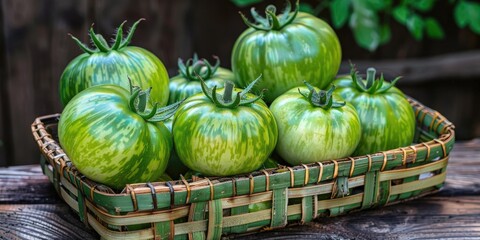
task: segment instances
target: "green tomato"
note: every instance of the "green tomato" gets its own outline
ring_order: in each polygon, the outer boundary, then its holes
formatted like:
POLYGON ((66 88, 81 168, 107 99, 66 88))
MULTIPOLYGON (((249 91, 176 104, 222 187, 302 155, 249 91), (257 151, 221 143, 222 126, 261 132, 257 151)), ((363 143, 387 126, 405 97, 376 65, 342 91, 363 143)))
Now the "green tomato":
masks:
POLYGON ((178 60, 179 75, 171 78, 169 84, 169 89, 170 93, 169 98, 169 104, 182 100, 202 91, 200 78, 204 80, 207 86, 211 87, 215 86, 219 87, 223 86, 225 81, 230 81, 235 82, 233 73, 227 69, 219 67, 220 63, 219 59, 215 57, 217 61, 213 67, 206 59, 198 59, 196 53, 192 59, 187 60, 185 65, 181 59, 178 60))
POLYGON ((152 53, 142 48, 128 45, 140 20, 133 25, 126 39, 123 39, 123 22, 118 29, 115 42, 111 48, 101 35, 96 35, 91 27, 90 35, 97 49, 93 50, 88 48, 77 39, 72 36, 75 41, 85 52, 74 59, 67 65, 61 77, 59 90, 61 102, 64 106, 77 94, 83 90, 92 86, 106 84, 112 84, 120 86, 128 90, 130 85, 129 77, 134 85, 143 89, 152 88, 151 95, 152 102, 157 103, 161 106, 166 106, 169 94, 168 89, 168 74, 162 62, 152 53))
POLYGON ((317 92, 317 89, 307 83, 308 88, 304 87, 295 88, 288 91, 280 96, 271 104, 270 108, 274 115, 278 125, 279 131, 279 137, 276 151, 279 156, 291 165, 296 165, 346 157, 352 154, 359 143, 361 134, 360 120, 353 106, 347 103, 339 103, 334 101, 332 95, 333 87, 327 92, 323 91, 317 92))
POLYGON ((363 80, 358 76, 354 69, 352 69, 352 75, 338 78, 333 84, 338 87, 336 93, 342 96, 348 102, 352 103, 359 115, 362 126, 362 136, 358 148, 355 150, 354 155, 364 155, 406 146, 410 145, 413 141, 416 121, 413 109, 403 93, 397 88, 394 85, 398 78, 391 83, 384 82, 383 76, 379 79, 375 80, 375 69, 371 68, 367 70, 367 79, 363 80))
POLYGON ((278 96, 294 87, 302 85, 304 80, 322 89, 328 87, 336 75, 341 62, 341 47, 338 39, 332 28, 324 21, 310 14, 298 12, 298 3, 295 11, 289 14, 291 6, 287 0, 288 5, 286 10, 287 14, 275 15, 275 10, 273 6, 269 6, 266 11, 268 20, 254 13, 254 19, 260 24, 256 25, 249 22, 242 16, 249 28, 242 33, 236 41, 232 53, 232 69, 240 87, 248 85, 252 79, 262 75, 264 79, 253 88, 257 91, 268 88, 265 100, 269 104, 278 96))
POLYGON ((227 176, 251 172, 258 169, 268 157, 274 149, 277 141, 278 129, 274 118, 267 106, 260 98, 246 92, 252 87, 250 86, 240 93, 238 89, 233 89, 233 84, 227 82, 223 90, 210 89, 202 82, 203 92, 188 98, 180 107, 174 117, 173 130, 176 151, 182 162, 191 169, 208 176, 227 176))
MULTIPOLYGON (((145 106, 147 99, 140 96, 149 95, 137 88, 133 95, 121 87, 114 85, 101 85, 89 88, 76 95, 67 105, 61 115, 58 127, 59 140, 62 147, 76 168, 83 174, 90 179, 118 190, 123 189, 127 184, 154 181, 158 180, 166 168, 171 150, 173 146, 171 134, 162 122, 153 122, 166 117, 149 114, 145 114, 146 110, 138 106, 145 106)), ((149 112, 156 113, 156 107, 149 112)))

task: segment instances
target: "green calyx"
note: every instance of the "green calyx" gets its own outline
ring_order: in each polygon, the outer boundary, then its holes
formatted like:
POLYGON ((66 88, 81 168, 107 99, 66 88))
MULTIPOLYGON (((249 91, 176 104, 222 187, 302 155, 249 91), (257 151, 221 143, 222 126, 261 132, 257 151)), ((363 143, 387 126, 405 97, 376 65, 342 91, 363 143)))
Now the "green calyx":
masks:
POLYGON ((148 111, 147 106, 148 101, 150 96, 151 88, 144 90, 137 86, 133 86, 130 78, 129 77, 130 90, 131 96, 129 102, 129 106, 131 110, 140 116, 146 121, 151 122, 157 122, 164 121, 168 119, 173 116, 176 111, 183 101, 183 100, 161 108, 158 107, 158 103, 154 104, 153 108, 148 111))
POLYGON ((91 49, 84 44, 77 38, 70 34, 71 37, 81 49, 85 52, 89 54, 100 52, 108 52, 114 50, 118 50, 129 45, 136 29, 138 25, 141 21, 146 19, 141 18, 133 24, 126 38, 123 37, 123 25, 127 22, 125 21, 121 24, 117 30, 116 34, 115 41, 111 47, 110 47, 108 43, 103 36, 94 32, 93 27, 93 23, 89 31, 90 36, 92 41, 96 48, 97 49, 91 49))
POLYGON ((333 108, 339 108, 345 106, 346 102, 337 102, 333 100, 333 93, 335 89, 335 87, 333 84, 327 91, 321 90, 320 89, 318 93, 312 85, 305 81, 304 82, 304 83, 310 91, 307 93, 303 92, 299 89, 298 88, 299 93, 307 99, 312 105, 316 107, 320 107, 326 110, 333 108))
POLYGON ((182 59, 178 58, 178 66, 180 74, 187 79, 193 81, 200 81, 200 79, 206 80, 213 76, 216 72, 220 65, 220 59, 216 56, 212 56, 216 61, 215 65, 212 66, 206 59, 199 59, 196 53, 193 57, 194 58, 188 59, 185 64, 182 59))
POLYGON ((291 15, 292 7, 290 1, 291 0, 287 0, 287 4, 285 8, 281 14, 276 15, 276 7, 272 5, 267 6, 265 10, 265 17, 261 16, 254 8, 251 8, 251 14, 255 21, 254 23, 251 22, 240 12, 241 17, 246 25, 253 28, 257 30, 262 30, 266 31, 275 30, 279 30, 293 21, 297 15, 299 10, 299 0, 296 1, 296 5, 295 9, 291 15))
POLYGON ((232 109, 241 106, 247 105, 257 101, 262 98, 265 91, 265 89, 261 91, 260 95, 255 98, 247 99, 247 94, 253 87, 257 83, 261 76, 260 76, 252 82, 244 89, 240 92, 234 92, 234 83, 230 81, 225 81, 224 91, 223 95, 216 92, 217 86, 210 88, 208 87, 202 78, 200 78, 202 90, 205 95, 217 106, 223 108, 230 108, 232 109))
POLYGON ((395 85, 395 83, 402 77, 398 77, 389 83, 383 84, 386 82, 382 73, 379 79, 375 79, 376 72, 375 68, 371 67, 367 69, 366 80, 364 80, 359 76, 355 66, 351 63, 351 70, 350 74, 354 85, 359 91, 366 92, 372 94, 376 94, 383 93, 387 91, 395 85))

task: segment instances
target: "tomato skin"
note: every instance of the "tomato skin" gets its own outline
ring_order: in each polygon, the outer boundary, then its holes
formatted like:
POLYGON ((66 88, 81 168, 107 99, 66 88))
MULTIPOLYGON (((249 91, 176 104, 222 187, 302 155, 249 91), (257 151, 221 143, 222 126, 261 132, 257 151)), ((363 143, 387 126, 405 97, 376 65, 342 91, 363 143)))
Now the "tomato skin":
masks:
POLYGON ((59 140, 63 149, 77 169, 88 178, 118 190, 123 189, 126 184, 156 181, 164 173, 173 144, 171 134, 162 122, 153 123, 145 121, 142 117, 131 110, 129 106, 130 95, 127 90, 115 85, 101 85, 89 88, 76 95, 65 107, 60 118, 58 128, 59 140))
POLYGON ((383 84, 390 87, 386 92, 379 92, 371 93, 360 90, 355 85, 351 76, 341 76, 332 83, 337 87, 335 92, 353 105, 358 113, 362 126, 362 136, 358 147, 353 154, 357 156, 379 152, 406 146, 412 143, 414 136, 416 123, 415 116, 413 109, 403 93, 397 88, 387 83, 383 84))
POLYGON ((276 119, 279 129, 279 139, 276 149, 276 153, 291 165, 298 165, 346 157, 352 154, 360 141, 361 129, 359 118, 353 106, 348 103, 343 107, 326 109, 312 105, 312 103, 299 93, 299 91, 306 92, 310 91, 305 87, 299 87, 290 90, 280 96, 271 104, 270 108, 276 119))
POLYGON ((244 87, 249 84, 251 80, 262 74, 263 78, 253 89, 258 92, 263 89, 269 89, 264 98, 267 103, 271 103, 278 96, 296 86, 302 86, 304 80, 322 89, 326 88, 333 80, 338 71, 341 61, 341 47, 338 39, 333 29, 324 21, 310 14, 299 12, 292 22, 277 30, 258 30, 252 27, 244 31, 236 40, 232 53, 232 70, 240 87, 244 87))
POLYGON ((72 36, 73 40, 86 52, 75 58, 67 65, 62 74, 60 79, 59 90, 60 99, 63 107, 77 94, 83 90, 96 85, 109 84, 117 85, 129 90, 130 85, 129 78, 134 86, 138 86, 142 89, 152 88, 151 95, 151 103, 157 103, 161 106, 166 106, 169 97, 168 86, 168 73, 162 61, 151 52, 140 47, 132 46, 128 46, 135 30, 142 18, 132 26, 127 38, 123 39, 123 22, 117 30, 115 43, 111 46, 99 35, 95 34, 90 28, 90 35, 94 43, 97 48, 93 50, 82 44, 79 40, 72 36))
MULTIPOLYGON (((261 100, 246 105, 233 108, 218 107, 202 92, 189 98, 183 103, 175 114, 173 125, 173 133, 176 151, 181 160, 188 168, 208 176, 228 176, 251 172, 258 169, 273 151, 277 142, 278 132, 277 125, 273 116, 265 103, 261 100)), ((254 94, 246 94, 247 99, 254 98, 254 94)), ((224 89, 219 89, 216 93, 222 93, 224 89)))

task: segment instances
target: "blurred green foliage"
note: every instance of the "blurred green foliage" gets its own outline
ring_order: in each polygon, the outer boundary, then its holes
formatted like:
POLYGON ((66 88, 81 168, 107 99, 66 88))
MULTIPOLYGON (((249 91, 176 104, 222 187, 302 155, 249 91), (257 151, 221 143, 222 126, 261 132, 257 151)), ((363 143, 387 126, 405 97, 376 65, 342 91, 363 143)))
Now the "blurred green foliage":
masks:
MULTIPOLYGON (((324 11, 330 11, 331 18, 330 22, 333 27, 337 29, 344 27, 347 23, 353 33, 356 43, 361 47, 370 51, 374 51, 380 46, 389 42, 391 38, 391 18, 406 27, 415 40, 419 41, 427 37, 433 39, 443 39, 445 35, 443 28, 435 18, 428 16, 439 0, 404 0, 400 1, 386 0, 320 0, 316 5, 305 3, 300 3, 300 11, 307 12, 319 16, 324 11)), ((480 35, 480 3, 472 0, 448 0, 451 5, 456 23, 459 28, 463 28, 468 27, 473 32, 480 35)), ((256 3, 262 2, 264 0, 230 0, 238 6, 244 7, 256 3)))

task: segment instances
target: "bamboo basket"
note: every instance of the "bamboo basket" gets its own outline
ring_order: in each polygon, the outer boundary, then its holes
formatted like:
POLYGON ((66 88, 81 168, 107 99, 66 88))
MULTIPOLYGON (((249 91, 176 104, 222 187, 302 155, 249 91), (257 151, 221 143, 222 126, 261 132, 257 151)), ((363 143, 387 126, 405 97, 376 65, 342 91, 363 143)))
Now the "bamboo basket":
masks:
POLYGON ((436 192, 442 188, 446 177, 446 170, 449 154, 454 145, 454 126, 438 112, 428 108, 413 99, 408 99, 415 111, 417 122, 414 145, 369 155, 287 167, 259 171, 227 178, 216 178, 184 179, 166 182, 156 182, 127 185, 121 193, 117 193, 88 179, 77 171, 57 141, 56 130, 60 114, 38 117, 31 126, 31 130, 43 156, 41 162, 43 173, 48 177, 63 200, 78 213, 79 217, 86 225, 91 227, 105 239, 151 239, 155 238, 186 239, 217 239, 229 234, 251 232, 283 227, 290 223, 305 223, 321 217, 330 217, 365 209, 384 206, 412 199, 436 192), (264 208, 257 211, 249 211, 249 205, 261 203, 264 208))

